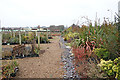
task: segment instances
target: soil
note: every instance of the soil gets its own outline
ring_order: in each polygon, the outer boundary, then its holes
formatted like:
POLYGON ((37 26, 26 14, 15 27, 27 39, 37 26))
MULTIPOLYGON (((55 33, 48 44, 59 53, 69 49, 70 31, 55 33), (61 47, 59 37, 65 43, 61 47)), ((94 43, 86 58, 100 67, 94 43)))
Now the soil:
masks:
POLYGON ((63 78, 64 73, 63 69, 63 65, 61 61, 61 53, 64 51, 60 48, 59 43, 59 37, 54 37, 51 41, 50 39, 51 43, 45 44, 40 44, 41 51, 45 52, 41 54, 40 53, 39 57, 31 57, 20 59, 15 59, 18 61, 19 65, 19 70, 17 74, 16 78, 63 78))

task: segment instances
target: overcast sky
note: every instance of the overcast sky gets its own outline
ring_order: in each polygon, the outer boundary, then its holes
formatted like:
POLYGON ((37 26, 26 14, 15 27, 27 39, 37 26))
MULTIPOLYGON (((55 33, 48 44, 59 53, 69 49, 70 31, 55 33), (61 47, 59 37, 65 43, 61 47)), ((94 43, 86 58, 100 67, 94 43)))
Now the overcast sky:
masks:
POLYGON ((118 12, 118 1, 120 1, 120 0, 0 0, 0 14, 1 26, 8 27, 18 27, 35 26, 39 25, 42 26, 58 25, 62 25, 69 26, 74 23, 76 24, 79 19, 79 24, 83 23, 82 22, 81 16, 86 16, 93 21, 95 20, 96 13, 97 11, 97 17, 100 18, 100 19, 102 23, 103 17, 107 17, 111 19, 111 13, 112 10, 112 16, 113 18, 112 20, 114 20, 114 16, 115 12, 118 12), (106 11, 109 9, 111 10, 111 11, 106 11))

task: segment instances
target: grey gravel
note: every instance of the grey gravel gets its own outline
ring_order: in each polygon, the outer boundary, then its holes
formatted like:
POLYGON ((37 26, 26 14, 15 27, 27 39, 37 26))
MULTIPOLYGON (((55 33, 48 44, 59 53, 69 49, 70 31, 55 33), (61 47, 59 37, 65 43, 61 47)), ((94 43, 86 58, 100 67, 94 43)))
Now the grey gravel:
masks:
POLYGON ((76 80, 79 80, 80 79, 78 75, 75 71, 74 62, 73 64, 74 58, 75 57, 70 55, 73 54, 69 52, 72 50, 68 47, 68 49, 65 45, 66 42, 64 41, 62 37, 60 37, 60 44, 62 45, 60 45, 63 50, 64 48, 64 51, 61 56, 61 59, 64 65, 63 69, 66 71, 63 76, 63 78, 69 80, 67 79, 72 80, 75 78, 79 78, 76 80))

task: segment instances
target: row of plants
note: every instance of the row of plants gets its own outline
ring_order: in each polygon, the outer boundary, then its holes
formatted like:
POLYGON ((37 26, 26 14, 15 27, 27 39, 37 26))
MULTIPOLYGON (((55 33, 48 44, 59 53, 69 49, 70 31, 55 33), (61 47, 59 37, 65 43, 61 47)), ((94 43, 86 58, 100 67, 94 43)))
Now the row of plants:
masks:
POLYGON ((36 45, 35 43, 32 43, 31 46, 19 45, 13 47, 12 50, 8 50, 8 49, 3 51, 2 54, 2 60, 7 60, 5 59, 9 60, 10 59, 11 60, 15 58, 17 59, 18 58, 33 57, 39 57, 40 51, 40 50, 36 45))
MULTIPOLYGON (((112 77, 115 78, 120 79, 120 74, 118 72, 120 72, 120 66, 118 66, 117 71, 117 72, 116 72, 110 68, 106 71, 100 68, 99 69, 99 70, 95 67, 96 66, 100 64, 101 64, 102 60, 104 60, 104 62, 111 64, 107 61, 112 61, 112 63, 114 63, 114 60, 118 59, 119 56, 120 58, 120 49, 119 51, 120 43, 118 37, 119 37, 119 33, 116 25, 108 22, 105 19, 102 25, 97 25, 96 21, 94 27, 90 22, 89 26, 83 25, 80 27, 74 24, 70 27, 62 32, 62 34, 61 34, 66 42, 68 42, 65 44, 71 46, 73 54, 74 54, 75 58, 75 64, 80 66, 76 66, 76 69, 81 76, 88 77, 92 77, 86 74, 91 71, 93 71, 90 68, 91 65, 94 65, 92 66, 94 69, 96 68, 96 72, 97 72, 93 77, 92 75, 93 78, 96 77, 95 75, 100 74, 100 72, 98 72, 100 70, 105 74, 107 74, 107 76, 105 77, 103 75, 102 78, 110 78, 112 77), (87 67, 87 68, 85 67, 86 65, 87 67)), ((119 65, 119 61, 118 63, 113 64, 111 65, 119 65)), ((95 72, 91 72, 91 74, 93 73, 95 72)), ((97 76, 99 78, 101 78, 101 77, 97 76)))
MULTIPOLYGON (((2 43, 6 45, 6 44, 10 43, 8 44, 19 44, 19 36, 18 32, 14 33, 14 37, 12 34, 5 32, 4 31, 3 36, 2 43)), ((21 33, 21 43, 28 44, 30 44, 32 40, 36 39, 36 43, 38 39, 38 38, 34 32, 28 32, 28 34, 24 33, 21 33)), ((40 35, 40 43, 48 43, 49 41, 46 34, 42 33, 40 35)))
POLYGON ((11 61, 2 61, 2 69, 1 74, 2 72, 1 76, 2 74, 1 79, 7 78, 11 78, 16 76, 16 74, 18 71, 19 70, 17 61, 13 60, 11 61))

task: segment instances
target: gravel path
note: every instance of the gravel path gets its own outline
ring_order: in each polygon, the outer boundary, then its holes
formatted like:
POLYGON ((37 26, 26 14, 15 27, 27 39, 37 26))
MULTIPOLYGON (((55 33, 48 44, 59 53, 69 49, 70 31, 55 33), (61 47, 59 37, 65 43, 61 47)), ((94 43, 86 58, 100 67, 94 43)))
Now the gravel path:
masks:
POLYGON ((75 78, 79 78, 76 80, 80 80, 78 75, 75 71, 75 66, 73 62, 74 61, 74 57, 71 52, 71 48, 69 46, 65 46, 65 41, 61 38, 60 37, 61 47, 63 50, 64 48, 64 51, 61 56, 62 61, 64 65, 64 67, 63 67, 65 71, 64 73, 64 77, 62 77, 66 79, 73 80, 75 78))
POLYGON ((41 44, 40 46, 42 50, 45 50, 45 53, 41 54, 40 53, 40 57, 33 57, 29 58, 17 59, 17 60, 19 64, 19 70, 17 74, 16 78, 63 78, 64 73, 63 69, 63 65, 61 61, 61 53, 64 51, 60 48, 59 43, 59 37, 55 37, 51 42, 52 43, 46 44, 41 44))

